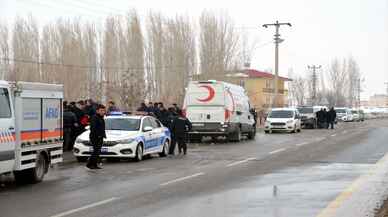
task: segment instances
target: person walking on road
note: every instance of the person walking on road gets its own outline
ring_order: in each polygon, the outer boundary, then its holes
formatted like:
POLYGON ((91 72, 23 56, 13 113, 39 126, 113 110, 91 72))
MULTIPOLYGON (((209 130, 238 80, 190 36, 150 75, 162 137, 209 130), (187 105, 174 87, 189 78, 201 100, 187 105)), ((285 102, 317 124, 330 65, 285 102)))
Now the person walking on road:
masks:
POLYGON ((328 129, 330 124, 330 128, 333 129, 334 129, 335 119, 336 121, 336 110, 335 112, 334 107, 331 107, 330 112, 329 110, 327 117, 328 115, 328 129))
POLYGON ((174 134, 176 141, 178 144, 179 155, 180 154, 181 154, 183 150, 184 155, 188 154, 187 153, 187 146, 186 142, 187 138, 187 133, 192 130, 192 125, 190 121, 182 115, 182 112, 180 112, 178 117, 173 120, 171 128, 173 134, 174 134))
POLYGON ((90 158, 89 159, 87 164, 87 168, 92 169, 100 169, 102 168, 97 165, 98 164, 102 146, 103 144, 103 139, 106 138, 104 117, 106 113, 106 109, 104 105, 98 105, 96 110, 96 114, 91 118, 90 125, 90 133, 89 137, 90 141, 93 146, 93 151, 90 158))
POLYGON ((176 139, 175 133, 172 130, 172 125, 174 121, 178 116, 178 112, 172 107, 168 109, 169 113, 169 125, 167 126, 169 129, 171 133, 171 141, 169 149, 169 155, 175 155, 176 139))

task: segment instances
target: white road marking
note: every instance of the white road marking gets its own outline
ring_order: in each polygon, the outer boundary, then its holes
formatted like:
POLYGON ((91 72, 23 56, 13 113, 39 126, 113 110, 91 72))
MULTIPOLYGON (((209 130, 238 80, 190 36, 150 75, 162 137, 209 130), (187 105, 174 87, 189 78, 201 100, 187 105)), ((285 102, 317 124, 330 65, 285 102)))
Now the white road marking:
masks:
POLYGON ((50 217, 62 217, 70 215, 75 213, 78 212, 95 207, 112 202, 113 201, 118 199, 120 198, 114 197, 94 203, 81 207, 74 209, 63 212, 52 216, 50 217))
POLYGON ((332 134, 331 137, 334 137, 338 134, 332 134))
POLYGON ((286 149, 287 148, 282 148, 280 149, 279 149, 269 152, 270 155, 285 151, 286 149))
POLYGON ((256 160, 256 158, 247 158, 247 159, 231 163, 225 166, 228 167, 235 166, 240 164, 245 163, 252 160, 256 160))
POLYGON ((164 186, 178 182, 183 181, 188 179, 193 178, 200 176, 205 175, 205 173, 201 172, 199 173, 198 173, 188 176, 183 177, 176 179, 160 184, 160 186, 164 186))
POLYGON ((302 142, 304 143, 295 144, 295 146, 299 146, 297 147, 303 146, 308 144, 308 142, 302 142))

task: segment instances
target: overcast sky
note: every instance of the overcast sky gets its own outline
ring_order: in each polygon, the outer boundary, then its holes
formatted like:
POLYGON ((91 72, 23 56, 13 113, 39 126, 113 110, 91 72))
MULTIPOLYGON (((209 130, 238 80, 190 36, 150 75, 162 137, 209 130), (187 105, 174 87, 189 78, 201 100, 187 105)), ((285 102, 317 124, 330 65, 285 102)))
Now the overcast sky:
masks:
POLYGON ((142 16, 146 15, 149 10, 159 11, 168 16, 173 16, 177 14, 187 14, 194 19, 198 18, 202 10, 207 9, 226 12, 230 15, 238 27, 242 34, 247 34, 250 40, 255 40, 259 46, 255 52, 252 61, 252 68, 264 70, 273 68, 274 62, 274 45, 266 42, 272 41, 274 29, 261 28, 262 24, 276 21, 292 23, 292 27, 281 27, 281 36, 285 40, 280 47, 280 75, 286 75, 291 68, 295 74, 307 74, 307 65, 311 64, 322 65, 325 69, 334 57, 342 58, 352 55, 358 62, 365 79, 363 96, 385 92, 384 82, 388 80, 388 0, 261 0, 249 1, 199 0, 192 1, 182 0, 82 0, 0 0, 0 20, 11 22, 16 15, 23 16, 31 14, 42 24, 52 21, 59 17, 68 17, 77 16, 99 22, 110 13, 123 13, 128 8, 136 8, 142 16))

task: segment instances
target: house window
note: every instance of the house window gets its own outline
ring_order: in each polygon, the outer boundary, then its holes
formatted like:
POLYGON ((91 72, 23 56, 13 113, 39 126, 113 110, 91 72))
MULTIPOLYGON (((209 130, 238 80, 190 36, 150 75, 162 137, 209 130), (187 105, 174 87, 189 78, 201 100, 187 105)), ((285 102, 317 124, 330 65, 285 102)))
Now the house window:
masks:
POLYGON ((266 80, 266 88, 268 89, 272 89, 273 87, 273 81, 271 80, 266 80))

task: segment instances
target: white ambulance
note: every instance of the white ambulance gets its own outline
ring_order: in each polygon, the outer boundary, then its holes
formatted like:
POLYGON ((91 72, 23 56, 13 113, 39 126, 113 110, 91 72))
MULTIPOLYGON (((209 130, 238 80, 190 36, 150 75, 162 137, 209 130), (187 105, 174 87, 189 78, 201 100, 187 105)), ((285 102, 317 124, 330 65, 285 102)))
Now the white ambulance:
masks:
POLYGON ((0 80, 0 175, 13 172, 15 177, 16 181, 23 182, 34 183, 42 181, 44 176, 47 172, 50 165, 62 162, 62 109, 63 89, 62 85, 22 82, 12 83, 0 80))
POLYGON ((210 136, 214 138, 222 135, 231 141, 240 141, 242 136, 245 135, 250 139, 254 139, 256 133, 256 129, 254 126, 254 117, 250 112, 250 106, 249 99, 244 89, 240 86, 220 81, 194 81, 190 82, 187 88, 183 107, 183 111, 188 119, 192 122, 193 128, 190 134, 190 141, 200 141, 203 136, 210 136))

